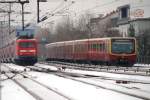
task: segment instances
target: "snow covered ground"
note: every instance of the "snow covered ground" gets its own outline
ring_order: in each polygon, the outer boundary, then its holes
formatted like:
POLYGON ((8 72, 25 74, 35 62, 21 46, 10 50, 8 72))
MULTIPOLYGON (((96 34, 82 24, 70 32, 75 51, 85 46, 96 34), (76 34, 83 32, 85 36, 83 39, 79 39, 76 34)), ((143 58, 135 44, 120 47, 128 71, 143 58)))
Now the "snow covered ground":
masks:
POLYGON ((1 90, 1 100, 37 100, 35 99, 22 88, 12 81, 11 80, 7 80, 2 82, 1 83, 1 87, 2 85, 1 90))
MULTIPOLYGON (((150 77, 148 76, 128 75, 109 73, 101 72, 87 71, 75 70, 69 69, 65 69, 66 72, 82 74, 99 76, 100 77, 90 78, 83 78, 77 77, 76 79, 95 84, 96 84, 102 87, 99 87, 92 85, 87 84, 73 80, 60 77, 50 73, 46 73, 34 72, 30 71, 25 73, 32 77, 32 79, 37 81, 43 84, 52 90, 64 95, 65 96, 69 98, 69 100, 142 100, 142 98, 131 95, 128 95, 128 93, 138 94, 144 97, 150 98, 149 94, 150 92, 150 77), (129 81, 148 83, 146 84, 138 83, 120 84, 118 87, 114 80, 107 80, 108 79, 129 80, 131 80, 129 81), (120 92, 118 91, 122 91, 127 92, 127 94, 125 94, 120 92), (119 90, 117 91, 113 91, 111 90, 119 90), (106 81, 105 79, 102 78, 106 78, 106 81)), ((1 84, 2 96, 1 100, 36 100, 29 93, 19 86, 14 82, 12 80, 8 79, 9 80, 2 81, 1 84)), ((34 84, 28 79, 19 78, 13 79, 17 80, 20 84, 21 83, 31 91, 35 91, 36 95, 37 94, 44 99, 43 100, 61 100, 61 97, 58 99, 57 94, 54 93, 49 91, 48 90, 41 87, 34 83, 34 84)), ((17 70, 22 70, 24 69, 20 66, 16 67, 18 66, 11 64, 8 65, 12 67, 10 68, 14 68, 17 70)), ((55 70, 54 66, 48 66, 55 70)), ((7 78, 3 76, 2 78, 7 78)))
POLYGON ((137 66, 147 67, 150 67, 150 64, 134 64, 135 68, 137 66))
POLYGON ((36 80, 41 82, 51 88, 62 93, 70 98, 72 98, 72 100, 101 100, 99 99, 106 100, 141 100, 141 99, 127 95, 116 92, 102 88, 100 88, 93 86, 89 85, 79 82, 68 79, 67 79, 53 75, 45 74, 38 73, 34 72, 36 73, 28 73, 31 75, 37 76, 36 80))
POLYGON ((120 80, 118 79, 123 80, 125 80, 137 82, 143 82, 150 83, 150 77, 148 76, 144 76, 134 75, 120 74, 111 73, 103 72, 88 71, 77 70, 67 69, 66 68, 65 72, 82 74, 88 75, 92 75, 108 78, 112 78, 118 80, 116 79, 120 80))

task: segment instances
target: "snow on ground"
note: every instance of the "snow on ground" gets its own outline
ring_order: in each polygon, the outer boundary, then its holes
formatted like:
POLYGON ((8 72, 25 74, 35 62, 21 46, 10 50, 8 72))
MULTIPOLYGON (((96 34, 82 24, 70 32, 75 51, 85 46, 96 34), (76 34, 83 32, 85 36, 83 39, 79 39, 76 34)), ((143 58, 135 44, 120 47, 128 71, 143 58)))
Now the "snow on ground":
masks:
POLYGON ((34 82, 34 81, 31 80, 26 78, 27 79, 20 79, 16 81, 18 82, 24 86, 24 87, 28 88, 28 91, 33 91, 34 94, 38 95, 41 99, 46 100, 67 100, 67 99, 63 97, 52 91, 51 91, 48 89, 44 87, 39 84, 34 82))
POLYGON ((2 66, 7 65, 5 66, 10 66, 8 67, 14 69, 12 70, 20 71, 24 71, 25 67, 17 65, 10 63, 6 63, 8 64, 3 63, 2 66))
POLYGON ((1 84, 2 88, 1 86, 1 100, 35 100, 31 95, 26 92, 20 87, 15 83, 14 82, 10 80, 5 80, 7 81, 2 81, 1 84))
MULTIPOLYGON (((81 80, 85 82, 90 82, 88 83, 96 84, 100 86, 102 86, 106 88, 115 90, 120 91, 125 93, 134 94, 134 95, 143 97, 148 98, 146 97, 150 98, 149 92, 150 94, 150 92, 139 89, 131 88, 133 87, 129 88, 124 86, 124 87, 118 84, 112 83, 110 83, 103 81, 98 80, 98 81, 91 79, 86 78, 82 78, 78 79, 77 77, 77 80, 81 80)), ((148 86, 146 87, 150 89, 150 85, 146 85, 148 86)))
MULTIPOLYGON (((138 98, 137 98, 127 95, 100 88, 93 86, 88 85, 78 82, 60 77, 53 75, 44 73, 32 72, 28 72, 34 79, 44 84, 54 90, 59 92, 72 99, 73 100, 98 100, 102 99, 103 100, 142 100, 138 98)), ((10 80, 5 80, 7 81, 2 81, 1 87, 2 91, 1 92, 2 96, 1 100, 35 100, 35 99, 20 87, 10 80)), ((100 72, 88 71, 74 70, 70 69, 66 69, 65 71, 82 74, 94 75, 99 76, 116 78, 123 79, 129 79, 137 81, 150 82, 150 77, 140 76, 130 75, 126 75, 110 73, 100 72)), ((19 79, 19 82, 21 82, 25 84, 25 85, 29 85, 30 83, 30 82, 28 83, 25 79, 23 80, 19 79)), ((44 94, 44 95, 48 95, 46 92, 42 91, 41 92, 39 88, 37 92, 40 92, 44 94)), ((35 85, 31 85, 30 88, 30 89, 34 88, 36 92, 36 88, 35 85)), ((16 69, 21 70, 21 65, 19 69, 19 67, 17 68, 16 66, 16 69)), ((15 67, 16 65, 14 66, 12 63, 12 67, 15 67)), ((142 87, 144 86, 139 85, 142 87)), ((148 90, 147 92, 149 92, 148 90)), ((149 86, 148 87, 149 89, 149 86)))
POLYGON ((43 74, 34 72, 33 74, 33 72, 29 74, 32 75, 37 76, 36 80, 43 83, 44 84, 55 90, 60 92, 61 93, 62 93, 70 98, 72 98, 74 100, 101 100, 99 99, 106 100, 141 100, 141 99, 126 95, 119 93, 104 89, 100 88, 98 88, 94 86, 87 85, 82 83, 67 79, 63 78, 53 75, 47 74, 43 74))
MULTIPOLYGON (((127 82, 127 84, 125 84, 119 83, 121 84, 117 83, 116 82, 115 80, 100 78, 102 77, 90 77, 85 79, 89 79, 99 82, 106 82, 106 84, 114 84, 115 85, 116 84, 120 86, 126 87, 130 89, 134 89, 137 90, 135 89, 142 91, 149 92, 150 94, 150 84, 134 83, 135 82, 127 82)), ((81 79, 83 78, 79 78, 77 79, 81 79)))
POLYGON ((137 66, 147 67, 150 67, 150 64, 134 64, 135 68, 137 66))
MULTIPOLYGON (((120 85, 126 86, 130 88, 137 89, 144 91, 148 93, 150 93, 150 84, 145 84, 137 83, 134 83, 130 84, 122 84, 120 85)), ((150 96, 150 95, 149 94, 149 96, 150 96)))
POLYGON ((144 76, 134 75, 120 74, 111 73, 105 72, 100 72, 90 71, 76 70, 70 69, 66 69, 65 72, 76 73, 80 74, 93 75, 98 76, 112 78, 120 80, 118 79, 123 80, 125 80, 139 82, 145 82, 150 83, 150 77, 148 76, 144 76))

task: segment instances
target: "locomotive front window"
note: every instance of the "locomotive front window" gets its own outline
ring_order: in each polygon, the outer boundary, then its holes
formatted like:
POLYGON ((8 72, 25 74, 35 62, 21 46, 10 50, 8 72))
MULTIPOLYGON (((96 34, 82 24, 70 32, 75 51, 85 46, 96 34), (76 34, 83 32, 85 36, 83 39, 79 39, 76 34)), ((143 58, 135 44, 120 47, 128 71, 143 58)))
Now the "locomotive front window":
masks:
POLYGON ((134 41, 132 40, 120 40, 114 39, 116 40, 112 40, 112 53, 120 53, 118 54, 123 53, 129 53, 127 54, 132 53, 135 51, 134 48, 134 41))
POLYGON ((35 44, 32 42, 20 42, 19 45, 21 48, 31 48, 35 47, 35 44))

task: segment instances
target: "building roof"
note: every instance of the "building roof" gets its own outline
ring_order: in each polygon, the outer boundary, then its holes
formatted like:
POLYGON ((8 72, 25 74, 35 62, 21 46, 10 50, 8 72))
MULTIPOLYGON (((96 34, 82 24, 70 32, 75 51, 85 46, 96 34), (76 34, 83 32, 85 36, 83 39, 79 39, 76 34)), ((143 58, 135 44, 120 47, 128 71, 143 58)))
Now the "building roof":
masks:
POLYGON ((130 22, 143 21, 150 21, 150 18, 137 18, 135 19, 129 19, 121 20, 118 22, 118 26, 119 25, 129 24, 130 22))
POLYGON ((92 23, 96 23, 97 22, 105 19, 111 16, 113 17, 113 15, 118 13, 118 10, 114 11, 113 11, 109 13, 102 17, 92 18, 91 18, 90 22, 92 23))
POLYGON ((140 18, 129 20, 129 22, 138 21, 150 21, 150 17, 148 18, 140 18))

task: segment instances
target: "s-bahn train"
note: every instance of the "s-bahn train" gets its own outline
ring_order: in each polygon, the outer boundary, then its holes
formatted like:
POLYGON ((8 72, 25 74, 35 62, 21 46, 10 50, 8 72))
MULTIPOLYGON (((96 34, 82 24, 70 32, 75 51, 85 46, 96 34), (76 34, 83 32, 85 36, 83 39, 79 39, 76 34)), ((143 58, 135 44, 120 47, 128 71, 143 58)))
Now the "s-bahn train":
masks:
POLYGON ((89 39, 77 40, 60 42, 52 43, 46 45, 47 52, 46 56, 47 54, 46 60, 57 60, 70 61, 83 62, 81 63, 86 62, 111 65, 123 65, 132 66, 136 61, 136 40, 135 38, 125 37, 127 38, 119 37, 114 37, 110 38, 97 38, 89 39))
POLYGON ((16 39, 14 40, 10 43, 6 45, 5 46, 0 48, 0 54, 1 62, 13 62, 17 64, 30 64, 32 65, 37 62, 37 43, 36 39, 16 39))

